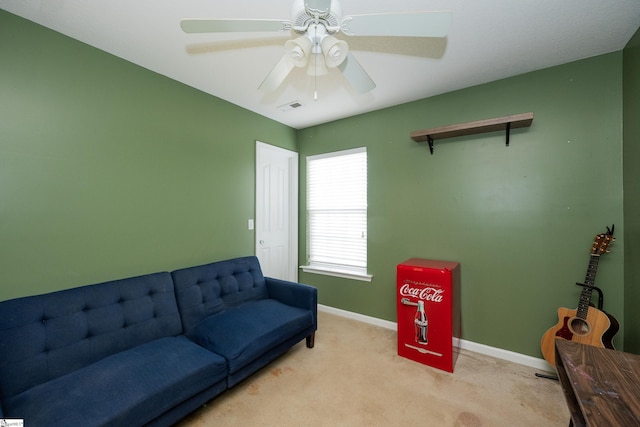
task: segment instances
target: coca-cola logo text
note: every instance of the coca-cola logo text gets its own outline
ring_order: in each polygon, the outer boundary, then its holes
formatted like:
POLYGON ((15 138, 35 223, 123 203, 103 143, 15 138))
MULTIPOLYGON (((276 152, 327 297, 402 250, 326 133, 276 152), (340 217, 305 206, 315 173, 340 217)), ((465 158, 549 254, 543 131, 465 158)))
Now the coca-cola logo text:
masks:
POLYGON ((406 283, 400 287, 400 295, 405 296, 417 298, 426 301, 430 301, 438 303, 442 302, 443 299, 444 289, 437 288, 431 287, 412 287, 406 283))

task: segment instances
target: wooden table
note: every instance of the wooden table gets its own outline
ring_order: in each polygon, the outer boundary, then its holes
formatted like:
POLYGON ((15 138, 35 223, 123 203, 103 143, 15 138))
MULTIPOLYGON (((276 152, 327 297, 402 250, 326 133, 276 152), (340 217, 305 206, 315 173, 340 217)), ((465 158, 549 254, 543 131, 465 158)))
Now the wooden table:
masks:
POLYGON ((556 368, 571 415, 572 421, 570 425, 578 426, 640 426, 640 355, 632 354, 614 350, 599 348, 561 339, 556 339, 556 368))

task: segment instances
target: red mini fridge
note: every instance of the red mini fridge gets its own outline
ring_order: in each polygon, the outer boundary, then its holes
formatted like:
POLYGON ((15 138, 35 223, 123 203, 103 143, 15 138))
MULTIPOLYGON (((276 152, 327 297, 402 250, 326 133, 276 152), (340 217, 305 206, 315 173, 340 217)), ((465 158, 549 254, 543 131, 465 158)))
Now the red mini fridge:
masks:
POLYGON ((397 309, 398 355, 452 373, 459 350, 460 326, 460 266, 458 262, 454 262, 412 258, 397 265, 397 309))

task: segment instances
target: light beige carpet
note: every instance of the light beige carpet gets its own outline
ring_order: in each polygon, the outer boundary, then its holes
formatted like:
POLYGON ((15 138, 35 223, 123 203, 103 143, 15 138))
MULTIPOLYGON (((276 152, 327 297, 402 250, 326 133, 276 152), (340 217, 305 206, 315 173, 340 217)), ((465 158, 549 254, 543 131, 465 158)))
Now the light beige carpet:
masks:
POLYGON ((280 358, 232 389, 227 391, 180 423, 178 427, 225 426, 454 426, 465 427, 492 426, 568 426, 569 416, 559 382, 536 377, 533 368, 463 350, 460 354, 452 374, 400 357, 396 353, 396 333, 391 330, 321 312, 314 348, 309 350, 302 341, 280 358))

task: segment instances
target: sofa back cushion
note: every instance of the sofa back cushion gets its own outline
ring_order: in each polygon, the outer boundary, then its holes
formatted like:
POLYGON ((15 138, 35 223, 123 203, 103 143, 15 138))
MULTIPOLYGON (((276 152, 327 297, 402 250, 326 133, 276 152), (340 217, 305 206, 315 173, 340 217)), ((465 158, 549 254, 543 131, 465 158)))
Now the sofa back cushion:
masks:
POLYGON ((178 270, 172 272, 176 293, 177 300, 184 329, 187 333, 199 322, 208 317, 222 312, 229 308, 235 307, 246 302, 267 298, 268 294, 264 278, 258 260, 255 256, 237 258, 178 270))
POLYGON ((79 369, 105 357, 161 337, 178 335, 183 332, 170 273, 164 272, 65 290, 42 295, 21 298, 0 302, 0 398, 5 399, 35 386, 79 369))

